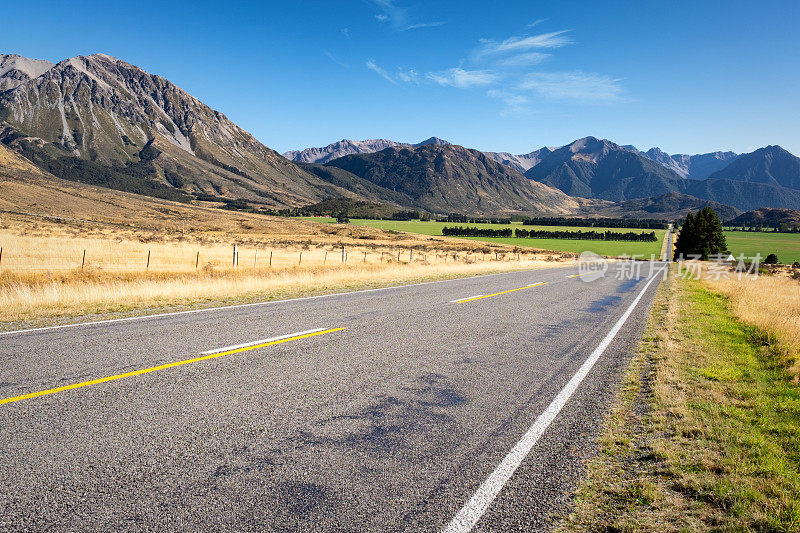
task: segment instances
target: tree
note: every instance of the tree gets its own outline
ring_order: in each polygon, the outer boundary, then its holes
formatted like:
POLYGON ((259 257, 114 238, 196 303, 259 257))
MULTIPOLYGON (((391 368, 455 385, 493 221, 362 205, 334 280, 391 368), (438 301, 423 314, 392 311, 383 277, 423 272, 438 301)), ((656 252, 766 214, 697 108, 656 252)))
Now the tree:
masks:
POLYGON ((712 207, 706 206, 693 215, 690 211, 681 227, 675 247, 675 259, 697 256, 703 260, 708 260, 709 256, 726 253, 727 246, 721 222, 712 207))
POLYGON ((764 259, 764 264, 768 264, 772 265, 780 263, 779 262, 777 255, 773 253, 771 253, 764 259))

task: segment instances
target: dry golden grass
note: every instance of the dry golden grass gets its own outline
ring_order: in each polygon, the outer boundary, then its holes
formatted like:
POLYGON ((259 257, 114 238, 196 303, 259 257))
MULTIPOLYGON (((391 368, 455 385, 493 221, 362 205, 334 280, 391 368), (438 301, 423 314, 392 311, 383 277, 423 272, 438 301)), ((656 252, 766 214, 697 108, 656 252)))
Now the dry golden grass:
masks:
POLYGON ((416 262, 412 264, 394 262, 378 263, 361 263, 333 266, 298 266, 277 270, 225 272, 202 272, 194 274, 121 274, 74 272, 54 276, 34 275, 21 276, 9 275, 0 276, 0 323, 66 315, 117 312, 140 308, 253 299, 280 298, 304 294, 312 294, 363 287, 382 286, 406 282, 457 277, 522 269, 552 267, 555 263, 549 261, 509 260, 463 263, 438 263, 416 262))
MULTIPOLYGON (((44 232, 29 231, 23 232, 0 229, 0 247, 4 248, 0 262, 0 272, 19 274, 26 273, 53 273, 80 270, 92 272, 139 273, 147 271, 154 273, 174 272, 187 273, 234 270, 233 247, 228 243, 190 241, 181 239, 137 240, 126 238, 117 232, 100 233, 84 238, 79 230, 69 227, 64 227, 55 232, 50 228, 44 232)), ((342 249, 345 249, 344 261, 348 264, 378 264, 390 262, 426 262, 434 264, 452 262, 483 262, 496 256, 493 251, 482 246, 464 249, 451 249, 459 240, 438 248, 434 242, 410 247, 389 245, 378 240, 359 239, 353 243, 326 243, 324 238, 302 242, 254 243, 250 241, 237 246, 238 270, 250 270, 256 272, 302 266, 312 267, 341 265, 343 261, 342 249)), ((547 254, 528 251, 521 253, 530 259, 550 257, 560 258, 560 254, 547 254)), ((500 256, 517 258, 509 249, 500 251, 500 256)))
POLYGON ((731 309, 737 318, 748 324, 757 328, 766 336, 766 342, 782 351, 784 356, 791 362, 791 368, 796 380, 800 375, 800 282, 787 277, 762 275, 756 278, 749 276, 739 279, 735 277, 717 280, 706 280, 705 284, 711 289, 725 295, 730 301, 731 309))

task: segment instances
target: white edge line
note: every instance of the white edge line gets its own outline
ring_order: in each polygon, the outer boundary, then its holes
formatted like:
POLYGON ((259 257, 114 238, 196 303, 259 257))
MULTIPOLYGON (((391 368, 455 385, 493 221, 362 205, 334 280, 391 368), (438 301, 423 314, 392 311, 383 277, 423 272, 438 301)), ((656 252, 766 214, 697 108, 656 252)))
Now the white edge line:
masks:
POLYGON ((536 420, 503 460, 483 483, 443 530, 443 533, 467 533, 473 528, 531 450, 568 401, 627 320, 651 284, 664 269, 663 268, 654 274, 614 326, 544 411, 536 420))
POLYGON ((468 300, 475 298, 478 298, 484 296, 483 294, 477 294, 479 295, 474 295, 472 296, 459 299, 450 301, 449 303, 458 303, 463 301, 468 300))
MULTIPOLYGON (((278 300, 273 300, 225 306, 212 307, 147 315, 136 316, 86 322, 7 331, 0 331, 0 336, 69 328, 123 322, 159 318, 170 316, 199 313, 222 310, 260 306, 290 302, 334 297, 355 294, 405 288, 433 284, 460 281, 478 278, 515 274, 521 272, 527 272, 540 269, 526 269, 517 271, 495 273, 449 279, 415 283, 414 284, 398 285, 338 293, 334 293, 278 300)), ((563 267, 553 267, 554 269, 572 267, 568 265, 563 267)))
POLYGON ((271 342, 322 331, 329 328, 319 328, 315 329, 292 333, 245 343, 201 352, 201 355, 207 355, 224 352, 271 342))
POLYGON ((532 287, 542 285, 546 282, 535 282, 537 283, 530 284, 525 287, 532 287))

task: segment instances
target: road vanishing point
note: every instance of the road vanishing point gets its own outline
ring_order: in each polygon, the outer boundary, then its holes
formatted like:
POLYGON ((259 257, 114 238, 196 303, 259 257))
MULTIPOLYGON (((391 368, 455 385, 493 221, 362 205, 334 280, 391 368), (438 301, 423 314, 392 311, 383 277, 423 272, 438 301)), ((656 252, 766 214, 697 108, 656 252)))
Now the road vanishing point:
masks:
POLYGON ((641 334, 665 265, 659 262, 637 262, 640 271, 613 262, 605 276, 587 283, 575 267, 523 271, 315 297, 0 333, 0 530, 321 531, 448 531, 547 530, 567 509, 587 458, 593 454, 604 414, 641 334))

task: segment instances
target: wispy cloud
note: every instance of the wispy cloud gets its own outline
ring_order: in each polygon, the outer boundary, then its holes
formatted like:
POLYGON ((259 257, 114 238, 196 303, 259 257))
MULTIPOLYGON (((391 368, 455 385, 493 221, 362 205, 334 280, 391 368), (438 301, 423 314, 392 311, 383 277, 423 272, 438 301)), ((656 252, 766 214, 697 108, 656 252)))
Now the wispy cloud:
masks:
POLYGON ((443 21, 436 21, 438 22, 417 23, 408 25, 405 30, 417 29, 422 28, 430 28, 442 26, 447 23, 443 21))
POLYGON ((380 11, 375 17, 379 22, 388 22, 395 31, 404 31, 422 28, 430 28, 444 25, 445 21, 434 21, 430 22, 414 21, 410 21, 409 9, 396 4, 394 0, 368 0, 380 11))
POLYGON ((509 56, 495 61, 493 64, 505 68, 517 68, 538 65, 551 56, 550 54, 539 52, 527 52, 509 56))
POLYGON ((621 79, 616 79, 606 75, 576 71, 570 72, 528 73, 517 87, 522 90, 532 90, 548 98, 556 100, 568 100, 586 102, 613 102, 622 100, 623 90, 620 84, 621 79))
POLYGON ((486 70, 465 70, 461 68, 452 68, 447 70, 436 72, 430 72, 425 76, 430 80, 444 86, 449 86, 461 88, 468 88, 478 86, 485 86, 494 83, 498 78, 497 74, 486 70))
POLYGON ((530 29, 539 25, 546 21, 548 19, 538 19, 534 21, 526 26, 526 29, 530 29))
POLYGON ((529 111, 527 106, 529 102, 529 98, 524 95, 500 90, 492 89, 487 92, 487 96, 501 101, 505 106, 505 112, 525 112, 529 111))
POLYGON ((398 84, 387 71, 379 66, 372 60, 368 60, 366 63, 366 67, 374 72, 387 81, 395 85, 398 84))
POLYGON ((326 57, 336 64, 342 67, 343 68, 349 68, 350 66, 342 61, 337 57, 333 54, 327 51, 323 52, 326 57))
POLYGON ((419 84, 422 78, 422 76, 413 69, 406 70, 402 68, 398 68, 397 78, 401 81, 409 83, 419 84))
POLYGON ((480 58, 507 53, 516 53, 539 49, 550 49, 559 48, 573 43, 573 39, 565 35, 569 30, 559 30, 561 31, 552 32, 529 36, 512 37, 500 42, 489 39, 482 39, 480 47, 476 50, 475 54, 476 58, 480 58))
POLYGON ((340 30, 342 34, 343 35, 347 38, 349 39, 350 37, 350 29, 346 27, 340 30))
MULTIPOLYGON (((555 59, 556 49, 574 43, 567 29, 534 35, 514 36, 501 41, 482 39, 472 52, 471 59, 463 60, 457 67, 434 71, 420 72, 412 68, 398 67, 394 70, 381 68, 371 58, 365 65, 388 82, 398 86, 432 84, 466 90, 482 88, 486 97, 499 101, 501 115, 531 113, 531 107, 544 100, 591 104, 604 104, 627 101, 621 80, 605 74, 592 72, 541 70, 541 63, 555 59)), ((371 0, 374 4, 386 7, 387 22, 393 21, 390 9, 397 9, 393 0, 371 0)), ((400 10, 400 14, 394 13, 407 26, 404 11, 400 10)), ((530 26, 537 25, 543 21, 537 21, 530 26)))

